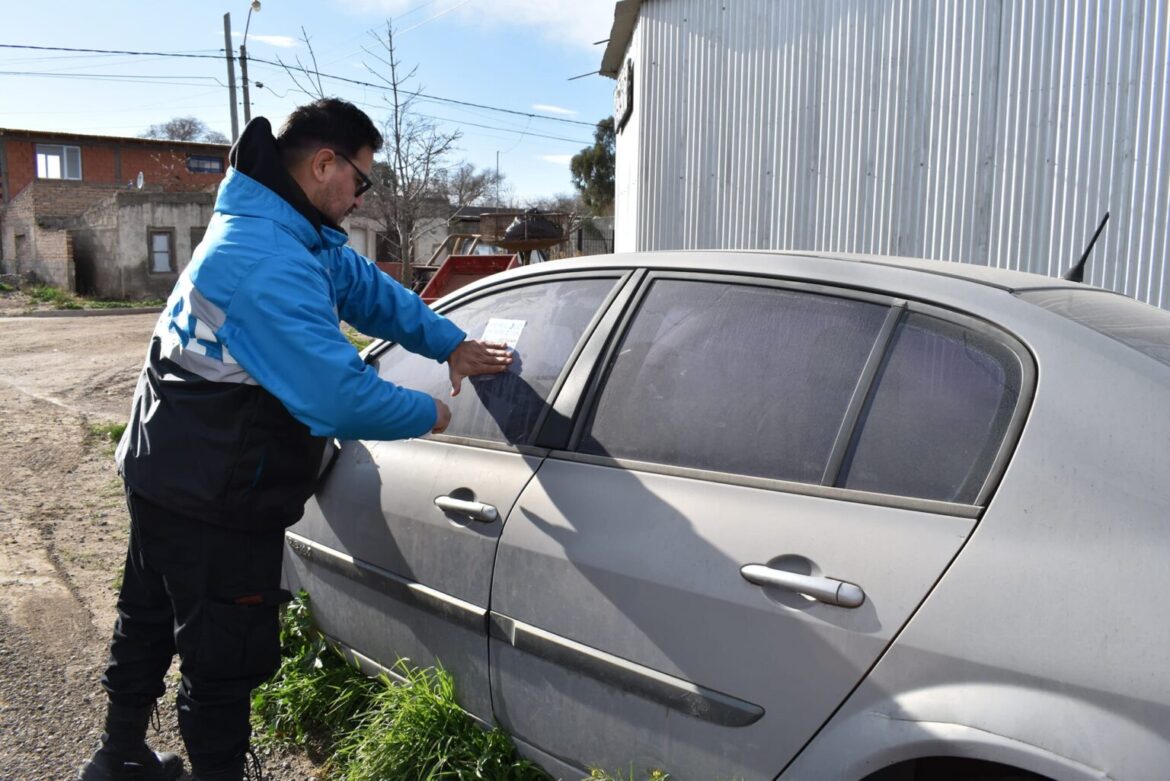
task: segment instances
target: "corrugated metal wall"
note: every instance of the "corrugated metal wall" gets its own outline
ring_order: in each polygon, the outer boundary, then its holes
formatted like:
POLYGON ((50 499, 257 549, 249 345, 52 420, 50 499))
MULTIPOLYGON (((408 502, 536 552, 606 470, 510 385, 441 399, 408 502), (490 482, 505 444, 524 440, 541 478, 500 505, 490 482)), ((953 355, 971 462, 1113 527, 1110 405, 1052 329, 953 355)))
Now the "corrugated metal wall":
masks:
POLYGON ((634 113, 618 140, 618 249, 723 248, 786 248, 868 252, 957 260, 1057 275, 1077 259, 1104 211, 1113 215, 1090 262, 1085 280, 1170 308, 1167 231, 1170 220, 1170 102, 1170 13, 1166 0, 1099 2, 1083 0, 938 0, 646 0, 627 55, 635 60, 634 113))

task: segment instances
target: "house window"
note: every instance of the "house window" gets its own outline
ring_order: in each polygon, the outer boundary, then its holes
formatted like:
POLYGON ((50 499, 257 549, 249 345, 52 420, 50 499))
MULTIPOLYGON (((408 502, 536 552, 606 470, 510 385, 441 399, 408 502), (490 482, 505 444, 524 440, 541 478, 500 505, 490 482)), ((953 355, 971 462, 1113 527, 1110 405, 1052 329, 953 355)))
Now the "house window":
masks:
POLYGON ((74 146, 36 144, 37 177, 43 179, 57 179, 80 180, 82 176, 80 147, 74 146))
POLYGON ((190 173, 198 173, 219 174, 224 172, 224 158, 217 156, 209 156, 189 155, 187 158, 187 168, 190 173))
POLYGON ((174 239, 172 230, 149 230, 150 271, 154 273, 167 273, 173 271, 174 239))

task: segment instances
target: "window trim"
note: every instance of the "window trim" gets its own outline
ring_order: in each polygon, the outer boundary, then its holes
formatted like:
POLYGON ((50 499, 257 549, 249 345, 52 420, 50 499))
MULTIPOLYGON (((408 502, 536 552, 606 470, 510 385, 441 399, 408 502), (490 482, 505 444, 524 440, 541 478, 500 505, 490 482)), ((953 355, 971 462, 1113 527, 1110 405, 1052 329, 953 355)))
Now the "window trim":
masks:
MULTIPOLYGON (((528 276, 477 289, 443 304, 437 311, 441 315, 485 297, 537 284, 546 284, 552 282, 594 279, 607 279, 613 282, 611 289, 602 300, 578 341, 570 352, 560 373, 554 382, 544 406, 533 425, 532 443, 520 445, 443 433, 428 434, 428 440, 450 444, 490 449, 529 455, 547 456, 550 448, 543 444, 546 425, 556 405, 562 389, 587 345, 591 343, 599 325, 624 290, 628 298, 631 288, 629 282, 634 273, 631 269, 615 268, 586 273, 558 272, 528 276)), ((365 362, 371 364, 398 344, 383 339, 366 353, 365 362)))
POLYGON ((83 181, 82 146, 73 144, 58 144, 35 142, 34 147, 34 168, 36 172, 35 179, 43 181, 83 181), (42 149, 46 150, 51 149, 59 150, 59 154, 61 161, 62 176, 58 177, 40 176, 39 157, 43 154, 49 156, 48 150, 42 153, 42 149), (78 168, 76 176, 68 176, 68 149, 77 150, 77 158, 78 168))
POLYGON ((967 518, 980 518, 998 486, 1018 442, 1034 399, 1037 366, 1031 354, 1015 335, 981 318, 929 303, 868 289, 737 273, 687 272, 650 269, 640 280, 617 325, 606 337, 606 345, 595 364, 583 399, 578 403, 572 431, 567 447, 550 451, 549 458, 755 488, 967 518), (838 431, 820 485, 576 452, 597 402, 601 387, 607 381, 614 355, 627 333, 654 281, 675 280, 741 285, 797 291, 885 305, 891 309, 875 340, 838 431), (876 387, 878 369, 889 353, 895 328, 909 311, 924 314, 977 332, 1007 348, 1021 364, 1021 383, 1017 403, 973 505, 843 488, 824 483, 835 456, 845 454, 861 421, 864 402, 876 387))
POLYGON ((177 252, 175 231, 174 227, 166 228, 147 227, 147 266, 148 274, 155 276, 173 275, 177 273, 176 262, 177 252), (154 268, 154 249, 153 240, 156 235, 168 235, 168 249, 169 269, 165 271, 159 271, 154 268))
POLYGON ((210 155, 200 155, 188 154, 186 160, 186 168, 189 173, 196 174, 201 174, 216 175, 225 173, 226 169, 224 158, 222 156, 210 155), (209 170, 195 167, 191 167, 193 162, 208 163, 213 163, 217 165, 217 170, 209 170))

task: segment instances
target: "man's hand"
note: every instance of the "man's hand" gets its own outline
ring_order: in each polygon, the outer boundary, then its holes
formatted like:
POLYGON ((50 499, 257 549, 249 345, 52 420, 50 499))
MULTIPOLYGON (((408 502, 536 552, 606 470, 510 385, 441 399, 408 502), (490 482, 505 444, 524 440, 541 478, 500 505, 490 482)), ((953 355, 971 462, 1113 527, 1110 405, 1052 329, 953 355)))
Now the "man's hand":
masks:
POLYGON ((442 433, 449 425, 451 418, 451 412, 447 405, 438 398, 433 399, 436 409, 436 422, 434 427, 432 428, 431 433, 442 433))
POLYGON ((512 362, 512 357, 505 343, 491 343, 469 339, 459 344, 447 359, 452 390, 451 395, 456 396, 460 392, 462 377, 503 373, 512 362))

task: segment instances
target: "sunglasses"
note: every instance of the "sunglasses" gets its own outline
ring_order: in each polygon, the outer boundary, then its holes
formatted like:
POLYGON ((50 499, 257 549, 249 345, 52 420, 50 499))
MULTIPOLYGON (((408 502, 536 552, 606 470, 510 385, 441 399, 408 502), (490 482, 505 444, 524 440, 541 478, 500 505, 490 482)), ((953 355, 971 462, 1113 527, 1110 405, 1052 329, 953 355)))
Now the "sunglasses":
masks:
POLYGON ((338 151, 334 150, 334 154, 350 165, 350 166, 361 180, 355 186, 355 190, 354 197, 356 198, 362 195, 366 192, 373 186, 373 182, 357 167, 355 163, 344 154, 338 151))

